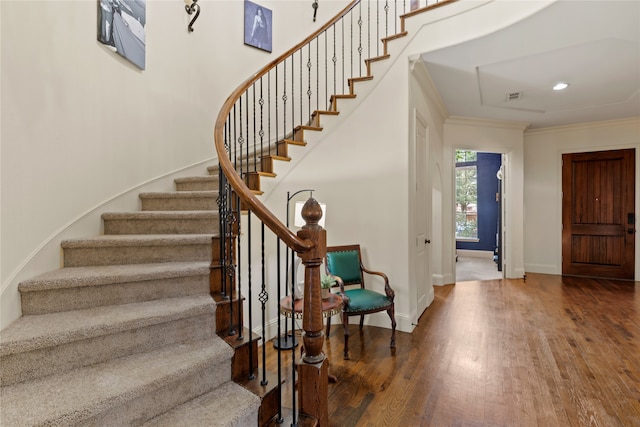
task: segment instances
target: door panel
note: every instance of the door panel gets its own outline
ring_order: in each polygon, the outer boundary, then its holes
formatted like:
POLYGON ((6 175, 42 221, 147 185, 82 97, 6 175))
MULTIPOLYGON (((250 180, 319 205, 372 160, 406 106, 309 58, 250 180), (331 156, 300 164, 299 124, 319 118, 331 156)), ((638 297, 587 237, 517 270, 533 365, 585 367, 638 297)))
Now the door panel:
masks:
POLYGON ((563 200, 563 274, 626 279, 633 280, 635 263, 635 149, 600 152, 564 154, 562 172, 563 200))
POLYGON ((429 298, 429 291, 432 286, 430 246, 429 245, 430 240, 431 206, 431 184, 428 172, 428 126, 420 116, 416 113, 416 127, 415 131, 416 145, 415 167, 416 175, 415 197, 416 203, 415 207, 416 229, 415 275, 417 283, 416 290, 416 321, 431 302, 429 298))

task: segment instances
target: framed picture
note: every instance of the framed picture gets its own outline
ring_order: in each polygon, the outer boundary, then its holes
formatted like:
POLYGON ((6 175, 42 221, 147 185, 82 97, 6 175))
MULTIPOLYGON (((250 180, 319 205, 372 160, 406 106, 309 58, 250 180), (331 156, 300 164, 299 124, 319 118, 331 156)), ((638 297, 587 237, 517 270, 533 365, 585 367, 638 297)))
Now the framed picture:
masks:
POLYGON ((98 41, 114 50, 141 69, 145 69, 145 48, 146 0, 98 0, 98 28, 97 37, 98 41))
POLYGON ((248 0, 244 1, 244 44, 272 53, 272 11, 248 0))

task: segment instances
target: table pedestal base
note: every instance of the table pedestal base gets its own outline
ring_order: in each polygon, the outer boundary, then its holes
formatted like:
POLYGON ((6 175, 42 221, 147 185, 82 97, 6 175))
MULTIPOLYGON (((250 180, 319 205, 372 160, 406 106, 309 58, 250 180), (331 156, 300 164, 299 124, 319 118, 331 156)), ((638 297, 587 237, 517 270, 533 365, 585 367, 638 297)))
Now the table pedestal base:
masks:
POLYGON ((298 341, 293 333, 292 334, 284 335, 273 339, 273 344, 274 348, 281 350, 285 350, 294 348, 298 346, 298 341))

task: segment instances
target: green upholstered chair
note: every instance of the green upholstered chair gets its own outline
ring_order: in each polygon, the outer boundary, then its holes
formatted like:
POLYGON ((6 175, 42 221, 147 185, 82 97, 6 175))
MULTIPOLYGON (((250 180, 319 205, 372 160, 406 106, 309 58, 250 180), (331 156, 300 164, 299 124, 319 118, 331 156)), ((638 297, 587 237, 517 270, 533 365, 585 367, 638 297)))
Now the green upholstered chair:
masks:
POLYGON ((325 262, 326 273, 335 277, 344 301, 342 315, 344 331, 344 359, 349 359, 348 347, 349 331, 349 316, 360 316, 360 328, 363 329, 364 315, 386 310, 391 320, 392 331, 390 347, 395 349, 395 332, 396 324, 394 310, 394 298, 395 294, 389 283, 388 277, 384 273, 369 270, 362 265, 360 245, 351 245, 327 247, 325 262), (384 281, 384 293, 365 288, 364 273, 380 276, 384 281), (344 289, 353 285, 360 286, 344 289))

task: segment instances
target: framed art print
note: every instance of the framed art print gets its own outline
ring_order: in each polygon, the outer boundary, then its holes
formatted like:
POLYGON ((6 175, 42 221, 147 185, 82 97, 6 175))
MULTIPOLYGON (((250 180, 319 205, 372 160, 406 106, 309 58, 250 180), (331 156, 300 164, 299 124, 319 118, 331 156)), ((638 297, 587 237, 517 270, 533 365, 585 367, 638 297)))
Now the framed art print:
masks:
POLYGON ((248 0, 244 1, 244 43, 246 44, 268 52, 272 52, 272 12, 271 10, 256 4, 248 0))
POLYGON ((118 53, 141 69, 145 69, 145 48, 146 0, 98 0, 98 31, 97 37, 98 41, 118 53))

